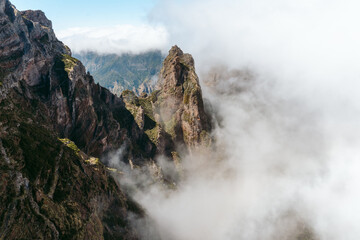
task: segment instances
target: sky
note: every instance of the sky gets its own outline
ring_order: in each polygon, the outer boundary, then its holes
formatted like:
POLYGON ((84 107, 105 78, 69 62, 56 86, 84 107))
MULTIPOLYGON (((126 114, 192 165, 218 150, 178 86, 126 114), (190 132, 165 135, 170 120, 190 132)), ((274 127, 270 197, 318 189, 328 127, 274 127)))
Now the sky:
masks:
POLYGON ((11 2, 20 10, 33 9, 39 9, 45 12, 46 16, 52 21, 54 30, 58 38, 71 48, 73 52, 90 51, 95 51, 101 53, 114 53, 121 54, 127 52, 137 53, 144 52, 155 49, 165 50, 168 46, 168 39, 167 32, 161 24, 151 23, 151 19, 150 14, 157 4, 158 0, 135 0, 131 1, 119 0, 93 1, 77 0, 78 1, 64 0, 51 0, 53 1, 39 0, 32 1, 24 0, 15 0, 11 2))
POLYGON ((13 0, 12 3, 20 10, 25 10, 30 9, 37 10, 39 9, 45 12, 48 18, 53 21, 53 26, 56 32, 62 31, 74 27, 96 27, 108 25, 129 24, 138 25, 136 24, 141 24, 146 21, 148 12, 153 8, 156 3, 156 0, 131 0, 133 1, 119 0, 93 1, 81 0, 71 1, 73 0, 34 0, 30 1, 28 0, 13 0))

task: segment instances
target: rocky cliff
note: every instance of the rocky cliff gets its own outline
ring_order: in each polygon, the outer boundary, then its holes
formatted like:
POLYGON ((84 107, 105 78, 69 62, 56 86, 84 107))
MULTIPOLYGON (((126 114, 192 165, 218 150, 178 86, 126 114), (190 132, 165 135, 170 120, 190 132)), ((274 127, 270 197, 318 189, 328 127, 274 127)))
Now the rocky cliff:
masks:
POLYGON ((105 166, 95 158, 89 156, 78 149, 74 143, 66 139, 60 139, 49 122, 50 118, 47 106, 37 99, 28 99, 26 86, 21 84, 20 88, 9 91, 7 99, 2 99, 0 105, 0 239, 137 239, 137 235, 128 220, 128 214, 142 215, 141 209, 121 191, 105 166))
POLYGON ((144 130, 145 132, 157 147, 158 153, 164 153, 173 157, 179 155, 175 152, 180 149, 188 152, 195 148, 203 146, 208 146, 211 142, 210 132, 211 128, 211 123, 210 118, 205 111, 199 79, 196 74, 194 60, 190 54, 184 54, 178 46, 173 46, 163 63, 158 82, 156 87, 157 89, 149 95, 143 95, 138 97, 133 93, 129 91, 124 91, 122 95, 127 107, 132 113, 140 128, 144 130))
POLYGON ((210 139, 208 134, 211 128, 210 119, 206 112, 205 112, 201 89, 198 77, 195 70, 194 60, 190 54, 184 54, 180 48, 173 46, 163 64, 163 67, 161 71, 157 88, 159 90, 156 94, 157 101, 156 102, 158 118, 164 123, 165 127, 172 137, 175 142, 182 142, 190 148, 202 144, 208 144, 210 139))
POLYGON ((0 212, 0 239, 138 239, 137 233, 128 220, 130 216, 140 216, 144 214, 139 206, 128 198, 111 176, 111 171, 97 158, 122 146, 127 146, 123 160, 127 163, 143 166, 153 161, 157 154, 163 154, 179 161, 177 150, 183 146, 188 150, 209 143, 210 121, 204 110, 199 82, 195 72, 194 62, 191 56, 183 53, 178 47, 173 47, 165 61, 161 72, 158 90, 149 95, 138 97, 130 91, 125 91, 120 98, 95 83, 93 77, 88 74, 80 61, 72 57, 70 49, 57 39, 52 29, 52 24, 41 11, 19 11, 7 0, 0 0, 0 212))
POLYGON ((128 214, 141 215, 142 211, 120 189, 105 166, 92 156, 98 156, 125 143, 130 147, 126 159, 145 160, 153 155, 155 146, 139 128, 122 100, 114 96, 107 90, 94 83, 92 77, 85 73, 85 69, 79 61, 71 57, 71 51, 57 39, 51 27, 51 23, 41 11, 31 11, 19 12, 8 0, 0 0, 0 190, 0 239, 137 239, 136 232, 128 222, 128 214), (74 143, 64 138, 71 138, 74 143))
POLYGON ((152 144, 137 126, 131 115, 126 109, 123 101, 112 94, 106 89, 95 84, 93 78, 85 72, 84 66, 76 59, 71 57, 70 49, 57 40, 51 27, 51 23, 41 11, 31 11, 19 12, 7 1, 1 1, 0 69, 2 88, 2 96, 6 96, 7 91, 18 85, 23 81, 31 89, 32 97, 39 97, 43 103, 48 106, 50 116, 54 127, 62 137, 67 137, 73 140, 85 152, 98 157, 104 152, 117 148, 125 142, 132 142, 128 145, 145 150, 141 155, 134 151, 129 152, 135 154, 134 158, 150 157, 154 153, 152 144))

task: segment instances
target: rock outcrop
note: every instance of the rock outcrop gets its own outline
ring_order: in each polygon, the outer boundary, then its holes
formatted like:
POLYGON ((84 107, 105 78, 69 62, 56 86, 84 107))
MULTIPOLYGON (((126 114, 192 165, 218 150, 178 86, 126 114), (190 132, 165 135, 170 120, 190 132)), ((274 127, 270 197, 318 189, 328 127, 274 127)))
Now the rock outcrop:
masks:
POLYGON ((152 92, 153 92, 155 85, 156 82, 152 79, 148 79, 146 80, 140 84, 138 88, 133 88, 133 91, 139 96, 143 96, 151 93, 152 92))
POLYGON ((128 216, 130 212, 135 215, 142 216, 142 210, 121 191, 106 167, 95 158, 91 157, 79 150, 73 142, 63 139, 59 139, 57 134, 52 128, 46 105, 35 99, 28 100, 25 85, 20 88, 9 91, 8 97, 0 101, 0 239, 131 239, 138 239, 136 232, 129 223, 128 216))
POLYGON ((138 97, 131 91, 124 91, 122 95, 127 107, 133 115, 137 123, 145 132, 157 147, 157 152, 165 155, 172 156, 175 160, 179 155, 176 153, 178 149, 192 151, 192 149, 202 146, 208 146, 211 141, 210 133, 211 127, 211 123, 210 118, 205 111, 200 84, 195 71, 194 60, 190 54, 184 54, 179 47, 173 46, 170 51, 163 64, 156 90, 149 95, 145 95, 138 97))
POLYGON ((136 165, 154 164, 153 160, 156 154, 163 154, 173 158, 175 162, 179 161, 178 147, 190 150, 209 142, 210 121, 204 110, 200 86, 195 71, 193 59, 189 54, 185 54, 176 46, 171 49, 161 72, 158 90, 149 95, 138 97, 131 91, 125 91, 120 98, 95 83, 93 77, 87 73, 81 62, 71 56, 71 50, 57 39, 52 28, 52 24, 41 11, 19 11, 7 0, 0 0, 0 239, 138 239, 137 233, 128 220, 130 216, 141 216, 143 212, 121 189, 111 175, 111 171, 96 158, 123 145, 127 147, 123 161, 136 165))
POLYGON ((210 119, 206 112, 205 112, 201 89, 198 77, 195 71, 194 60, 190 54, 184 54, 180 48, 174 45, 169 52, 169 54, 164 61, 163 67, 161 71, 157 88, 159 91, 157 95, 157 107, 160 121, 164 123, 167 132, 171 134, 172 138, 175 142, 182 142, 189 147, 195 147, 200 144, 206 144, 210 141, 209 134, 211 127, 210 119))
POLYGON ((83 150, 90 155, 99 156, 103 153, 119 147, 125 143, 134 148, 140 148, 144 150, 139 156, 139 151, 129 151, 131 158, 139 159, 151 157, 155 153, 154 146, 148 138, 138 127, 131 114, 125 107, 123 101, 112 94, 106 89, 95 84, 93 78, 87 74, 81 62, 71 56, 70 49, 57 40, 51 27, 51 23, 41 11, 31 11, 19 12, 7 1, 2 0, 0 15, 1 26, 0 41, 0 80, 3 86, 1 91, 4 98, 8 90, 24 81, 33 94, 29 97, 35 98, 39 97, 48 107, 53 125, 60 135, 71 139, 83 150))
POLYGON ((70 49, 57 39, 51 27, 51 23, 41 11, 30 11, 20 12, 7 0, 0 0, 0 239, 137 239, 137 235, 128 220, 129 214, 139 216, 143 214, 141 210, 119 187, 106 167, 95 158, 124 144, 128 146, 126 159, 141 162, 151 158, 155 153, 155 146, 144 132, 139 128, 130 112, 126 109, 123 101, 95 83, 80 62, 71 56, 70 49))

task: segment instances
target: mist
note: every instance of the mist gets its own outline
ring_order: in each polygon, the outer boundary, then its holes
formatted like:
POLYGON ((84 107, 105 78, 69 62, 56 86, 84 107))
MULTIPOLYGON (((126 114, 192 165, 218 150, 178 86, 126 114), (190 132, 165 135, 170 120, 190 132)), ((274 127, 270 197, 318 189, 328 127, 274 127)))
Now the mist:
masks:
MULTIPOLYGON (((142 228, 137 224, 145 239, 172 239, 176 240, 209 239, 266 239, 360 239, 360 176, 360 96, 358 92, 360 81, 360 35, 357 25, 360 21, 359 9, 360 3, 353 1, 287 1, 283 0, 267 1, 201 0, 191 1, 160 1, 150 16, 151 22, 164 24, 169 36, 168 45, 177 44, 185 51, 193 54, 202 86, 204 96, 211 105, 211 113, 214 119, 214 146, 210 149, 182 156, 182 179, 174 189, 148 181, 140 174, 129 174, 127 184, 133 186, 132 197, 144 207, 149 218, 140 220, 152 223, 142 228), (143 181, 147 181, 146 187, 136 188, 143 181)), ((163 170, 171 174, 175 171, 167 166, 163 170)))

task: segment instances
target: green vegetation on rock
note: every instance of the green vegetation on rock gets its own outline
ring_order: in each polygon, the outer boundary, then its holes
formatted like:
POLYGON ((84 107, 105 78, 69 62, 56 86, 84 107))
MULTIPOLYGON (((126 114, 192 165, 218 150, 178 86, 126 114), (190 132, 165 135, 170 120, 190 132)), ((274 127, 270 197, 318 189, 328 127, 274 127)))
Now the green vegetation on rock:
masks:
POLYGON ((62 139, 58 139, 68 147, 73 150, 76 154, 79 154, 80 150, 73 141, 70 140, 66 138, 62 139))
POLYGON ((154 121, 155 121, 153 111, 152 104, 149 98, 139 98, 139 105, 144 109, 144 113, 151 119, 154 121))
POLYGON ((65 70, 69 73, 73 68, 79 61, 79 60, 67 54, 63 54, 62 56, 62 60, 65 66, 65 70))
POLYGON ((0 226, 6 226, 6 231, 1 232, 3 239, 117 239, 134 234, 133 233, 127 219, 128 203, 133 204, 134 211, 141 212, 121 191, 104 165, 100 163, 98 158, 88 157, 71 141, 65 138, 59 139, 51 126, 45 104, 38 100, 28 99, 16 90, 10 90, 8 97, 0 101, 0 163, 0 175, 2 181, 0 195, 0 226))
POLYGON ((173 137, 173 140, 176 136, 176 129, 175 129, 177 125, 176 118, 175 120, 175 115, 173 115, 171 119, 168 121, 164 122, 165 127, 165 131, 173 137))
POLYGON ((189 76, 188 78, 184 83, 184 92, 183 103, 185 104, 189 104, 190 98, 192 96, 196 95, 200 90, 199 86, 193 78, 192 80, 189 76))
POLYGON ((153 143, 156 145, 158 144, 158 142, 159 128, 160 128, 157 124, 156 127, 153 128, 145 131, 145 132, 153 143))

